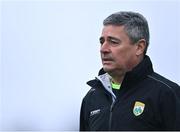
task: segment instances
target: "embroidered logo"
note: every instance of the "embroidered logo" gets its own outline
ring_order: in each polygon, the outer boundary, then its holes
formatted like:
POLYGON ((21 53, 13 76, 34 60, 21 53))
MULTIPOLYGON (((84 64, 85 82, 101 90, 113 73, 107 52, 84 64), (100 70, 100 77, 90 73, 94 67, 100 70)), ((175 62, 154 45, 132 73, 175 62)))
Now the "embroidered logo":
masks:
POLYGON ((135 116, 138 116, 142 114, 144 110, 145 106, 145 104, 141 102, 137 101, 136 100, 133 110, 133 112, 135 116))
POLYGON ((94 110, 90 112, 90 116, 92 116, 100 113, 100 109, 96 109, 98 110, 94 110))

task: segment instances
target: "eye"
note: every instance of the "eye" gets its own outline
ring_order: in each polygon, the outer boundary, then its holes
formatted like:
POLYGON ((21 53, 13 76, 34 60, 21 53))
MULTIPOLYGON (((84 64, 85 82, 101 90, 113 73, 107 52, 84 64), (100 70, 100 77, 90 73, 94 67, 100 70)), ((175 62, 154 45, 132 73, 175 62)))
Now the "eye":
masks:
POLYGON ((109 41, 113 44, 118 44, 120 43, 115 40, 112 39, 109 41))
POLYGON ((110 44, 110 45, 115 46, 119 45, 120 43, 120 41, 116 39, 110 38, 108 39, 110 40, 108 40, 110 44))
POLYGON ((105 39, 101 37, 99 40, 99 41, 102 46, 105 41, 105 39))

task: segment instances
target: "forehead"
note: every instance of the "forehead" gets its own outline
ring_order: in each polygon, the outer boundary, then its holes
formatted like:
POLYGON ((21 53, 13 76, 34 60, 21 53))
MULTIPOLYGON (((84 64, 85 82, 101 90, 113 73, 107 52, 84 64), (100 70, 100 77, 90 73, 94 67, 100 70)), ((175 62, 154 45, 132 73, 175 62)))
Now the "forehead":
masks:
POLYGON ((101 37, 107 38, 110 37, 116 38, 122 40, 130 40, 129 36, 127 34, 124 29, 124 26, 109 25, 107 25, 103 27, 101 37))
POLYGON ((126 34, 124 30, 124 26, 109 25, 108 25, 107 25, 103 27, 102 32, 102 36, 113 36, 118 37, 120 35, 125 35, 126 34))

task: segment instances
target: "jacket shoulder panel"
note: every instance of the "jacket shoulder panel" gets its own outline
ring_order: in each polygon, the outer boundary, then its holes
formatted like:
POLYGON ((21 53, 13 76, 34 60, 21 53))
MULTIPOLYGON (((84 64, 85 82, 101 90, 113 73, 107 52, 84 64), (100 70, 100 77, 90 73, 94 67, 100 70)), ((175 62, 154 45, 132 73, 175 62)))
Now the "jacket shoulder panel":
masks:
POLYGON ((164 88, 167 88, 171 90, 177 90, 175 89, 180 90, 180 86, 177 84, 162 76, 156 73, 151 74, 153 75, 148 75, 148 79, 149 78, 153 80, 160 86, 164 86, 164 88))

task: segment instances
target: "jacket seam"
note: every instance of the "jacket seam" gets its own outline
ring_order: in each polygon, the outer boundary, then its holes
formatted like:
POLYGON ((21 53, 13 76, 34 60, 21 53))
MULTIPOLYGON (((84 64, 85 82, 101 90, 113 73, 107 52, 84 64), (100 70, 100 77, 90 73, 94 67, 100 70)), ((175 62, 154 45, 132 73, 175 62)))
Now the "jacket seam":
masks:
POLYGON ((150 75, 148 75, 148 77, 156 81, 161 83, 162 84, 166 85, 168 88, 172 90, 172 87, 170 86, 166 83, 150 75))

